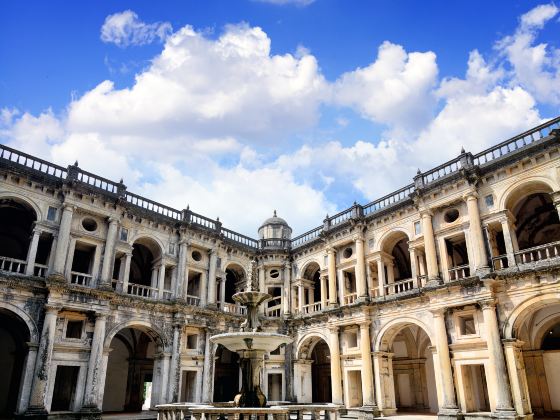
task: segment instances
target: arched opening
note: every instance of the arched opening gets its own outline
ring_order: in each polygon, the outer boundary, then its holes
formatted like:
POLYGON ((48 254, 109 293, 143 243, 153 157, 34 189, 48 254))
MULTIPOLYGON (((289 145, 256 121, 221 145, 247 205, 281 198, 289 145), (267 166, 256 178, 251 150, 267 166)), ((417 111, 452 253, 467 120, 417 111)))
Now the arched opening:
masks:
POLYGON ((313 336, 306 339, 299 347, 298 361, 295 365, 294 375, 295 389, 297 401, 301 403, 323 403, 332 402, 331 368, 330 359, 330 350, 328 345, 323 339, 318 336, 313 336))
POLYGON ((412 268, 409 247, 409 238, 404 232, 396 231, 383 240, 381 247, 382 255, 375 268, 372 272, 374 290, 379 290, 379 286, 380 280, 385 289, 385 294, 394 294, 403 292, 412 289, 414 284, 412 277, 412 268))
POLYGON ((239 358, 238 354, 230 351, 222 345, 218 345, 215 355, 214 376, 214 383, 213 402, 225 402, 232 401, 235 396, 240 390, 240 384, 239 379, 240 375, 239 358))
POLYGON ((312 379, 313 383, 312 400, 314 402, 321 402, 323 403, 332 402, 331 384, 330 365, 330 351, 328 345, 321 339, 314 347, 310 357, 313 361, 312 368, 312 379))
POLYGON ((0 309, 0 372, 3 372, 0 376, 0 418, 13 418, 14 414, 16 410, 24 366, 26 359, 28 350, 26 344, 30 339, 29 329, 23 320, 15 314, 5 309, 0 309))
POLYGON ((390 412, 395 410, 399 411, 421 413, 438 413, 438 408, 434 364, 430 338, 422 327, 415 324, 409 323, 396 325, 385 333, 381 343, 381 350, 393 353, 392 359, 384 357, 380 360, 380 369, 391 373, 383 378, 382 393, 382 399, 384 403, 383 409, 390 412), (389 363, 393 365, 389 370, 389 363))
POLYGON ((520 388, 528 391, 532 411, 539 416, 557 416, 560 412, 560 300, 556 299, 552 300, 543 299, 525 309, 516 320, 513 331, 516 338, 523 342, 522 355, 524 369, 519 369, 520 383, 525 384, 520 388))
POLYGON ((245 279, 245 272, 241 266, 237 264, 231 264, 226 267, 226 274, 225 283, 222 279, 219 296, 222 309, 229 312, 237 312, 237 306, 233 299, 233 295, 242 287, 242 283, 245 279))
POLYGON ((13 272, 21 273, 25 273, 25 264, 31 240, 34 223, 37 219, 35 211, 28 205, 13 199, 2 199, 0 202, 0 269, 13 272))
POLYGON ((127 293, 147 297, 153 296, 150 292, 151 288, 158 288, 158 267, 156 263, 161 257, 161 250, 159 246, 154 240, 147 238, 140 238, 133 245, 133 250, 131 259, 127 293))
POLYGON ((160 351, 162 346, 157 337, 152 331, 139 327, 130 327, 120 330, 111 340, 109 357, 107 365, 103 404, 103 411, 110 412, 137 412, 149 409, 153 404, 152 386, 155 374, 154 365, 154 355, 160 351))
POLYGON ((318 302, 322 301, 321 292, 321 288, 320 269, 319 265, 315 262, 311 262, 306 268, 303 275, 303 278, 309 280, 312 285, 312 290, 308 292, 308 303, 310 303, 309 297, 312 297, 313 302, 318 302))
POLYGON ((511 210, 516 220, 515 227, 515 232, 519 248, 521 250, 535 247, 560 240, 560 222, 558 213, 548 193, 532 193, 521 199, 511 210))

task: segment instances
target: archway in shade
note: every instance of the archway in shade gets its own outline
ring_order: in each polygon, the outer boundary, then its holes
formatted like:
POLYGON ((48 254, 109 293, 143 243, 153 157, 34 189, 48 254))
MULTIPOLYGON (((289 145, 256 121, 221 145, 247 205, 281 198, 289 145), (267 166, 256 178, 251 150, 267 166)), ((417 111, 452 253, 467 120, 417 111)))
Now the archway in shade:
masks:
POLYGON ((243 269, 240 265, 234 263, 228 265, 225 271, 226 273, 226 279, 224 291, 224 295, 222 298, 224 302, 232 304, 235 303, 232 298, 237 291, 238 284, 242 282, 245 278, 245 273, 243 269))
POLYGON ((225 402, 232 401, 235 395, 239 392, 240 388, 239 378, 240 374, 239 358, 238 354, 230 351, 220 344, 219 344, 215 354, 214 377, 214 383, 213 402, 225 402))
POLYGON ((130 265, 129 284, 136 284, 144 286, 154 286, 154 283, 157 283, 157 274, 153 274, 157 268, 154 262, 161 257, 161 251, 160 247, 153 239, 147 238, 140 238, 135 241, 133 245, 132 259, 130 265))
POLYGON ((528 195, 520 200, 511 210, 516 220, 515 228, 515 232, 518 244, 520 250, 526 249, 560 240, 560 222, 558 213, 548 193, 534 193, 528 195))
POLYGON ((313 361, 312 368, 312 401, 314 402, 321 403, 332 402, 331 374, 330 365, 330 351, 326 341, 320 340, 315 345, 311 353, 311 357, 313 361))
POLYGON ((138 412, 149 408, 152 404, 152 385, 154 381, 154 354, 158 353, 159 338, 151 331, 142 327, 129 327, 121 330, 115 335, 111 342, 111 351, 108 359, 103 404, 103 412, 138 412))
POLYGON ((27 354, 27 343, 30 339, 29 329, 25 323, 19 316, 8 310, 0 309, 0 372, 3 372, 0 376, 0 418, 13 418, 17 405, 24 365, 27 354))
MULTIPOLYGON (((35 211, 28 205, 19 201, 11 199, 0 199, 0 257, 5 257, 23 262, 27 259, 27 256, 34 224, 37 218, 35 211)), ((25 273, 25 265, 21 264, 5 262, 0 268, 4 270, 22 273, 25 273)))

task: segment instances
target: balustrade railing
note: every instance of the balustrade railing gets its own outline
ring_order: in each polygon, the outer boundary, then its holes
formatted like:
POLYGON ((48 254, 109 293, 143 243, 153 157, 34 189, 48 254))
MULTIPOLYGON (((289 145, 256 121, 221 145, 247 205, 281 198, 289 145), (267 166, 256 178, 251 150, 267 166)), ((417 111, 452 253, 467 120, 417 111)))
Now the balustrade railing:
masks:
POLYGON ((288 420, 292 418, 299 420, 303 419, 320 420, 337 420, 341 406, 333 404, 302 404, 276 405, 260 408, 248 408, 234 407, 228 404, 219 403, 211 405, 188 403, 176 403, 172 404, 164 404, 155 406, 158 411, 157 420, 183 420, 187 419, 196 420, 282 420, 288 420))
POLYGON ((191 223, 208 229, 215 230, 216 230, 216 221, 196 213, 190 212, 190 221, 191 223))
POLYGON ((175 220, 181 220, 181 212, 177 210, 172 208, 140 196, 129 192, 126 192, 125 198, 127 202, 133 205, 143 209, 147 211, 153 212, 163 216, 168 217, 175 220))
POLYGON ((71 283, 74 284, 82 286, 91 287, 93 284, 93 277, 91 274, 72 271, 71 272, 71 283))
POLYGON ((228 302, 224 302, 219 304, 223 312, 228 313, 230 313, 238 315, 245 315, 246 313, 246 308, 237 304, 227 303, 228 302))
POLYGON ((353 292, 355 293, 349 293, 344 296, 344 304, 347 305, 355 303, 357 299, 357 292, 353 292))
POLYGON ((0 256, 0 270, 15 273, 24 274, 26 267, 26 261, 8 257, 0 256))
POLYGON ((9 161, 10 165, 16 164, 23 167, 60 179, 65 179, 67 175, 67 169, 38 158, 0 144, 0 161, 4 160, 9 161))
POLYGON ((473 160, 473 164, 483 166, 488 163, 525 147, 536 141, 544 138, 551 134, 551 131, 555 129, 560 129, 560 116, 539 126, 511 138, 492 147, 474 155, 473 160))
POLYGON ((34 268, 34 275, 38 277, 46 277, 48 267, 47 265, 35 263, 34 268))
POLYGON ((453 267, 448 270, 449 276, 449 280, 452 281, 457 280, 471 276, 470 275, 470 268, 468 264, 464 265, 458 266, 457 267, 453 267))
POLYGON ((290 248, 292 242, 288 239, 278 238, 272 238, 270 239, 261 239, 260 241, 261 249, 269 249, 267 248, 279 249, 290 248))
POLYGON ((171 290, 163 290, 162 293, 162 299, 165 300, 172 300, 173 296, 173 294, 171 290))
POLYGON ((414 283, 413 279, 404 279, 406 280, 401 280, 385 285, 385 294, 388 295, 398 294, 414 289, 414 283))
POLYGON ((306 304, 308 305, 303 305, 301 309, 301 314, 310 314, 319 312, 322 310, 322 306, 321 302, 314 302, 316 303, 306 304))
POLYGON ((460 170, 462 166, 460 157, 458 157, 426 172, 422 173, 422 181, 424 185, 428 184, 437 180, 460 170))
POLYGON ((333 216, 328 218, 328 221, 329 227, 333 227, 342 223, 352 218, 354 214, 353 211, 354 207, 347 209, 338 213, 333 216))
POLYGON ((185 300, 187 305, 196 306, 200 306, 200 297, 191 295, 186 295, 186 296, 185 300))
POLYGON ((527 264, 549 259, 558 258, 560 255, 560 242, 554 242, 522 250, 515 253, 515 260, 518 265, 523 264, 527 264))
POLYGON ((70 166, 71 170, 69 173, 75 180, 94 188, 113 194, 118 195, 124 185, 119 184, 107 179, 83 170, 75 166, 70 166))
POLYGON ((222 235, 227 239, 231 240, 238 243, 245 245, 252 248, 258 248, 258 241, 247 236, 243 235, 222 227, 221 230, 222 235))
POLYGON ((414 184, 410 184, 392 193, 374 201, 368 204, 363 207, 363 214, 367 216, 368 215, 379 211, 394 204, 398 203, 409 198, 410 194, 412 194, 415 190, 414 184))
POLYGON ((281 305, 277 305, 275 306, 266 308, 265 311, 266 316, 272 318, 279 318, 281 315, 281 305))
POLYGON ((158 289, 153 287, 147 286, 131 283, 129 283, 127 293, 130 295, 141 297, 157 299, 158 295, 158 289))
POLYGON ((493 270, 499 270, 504 269, 509 267, 508 258, 506 254, 494 257, 491 258, 493 270))
POLYGON ((321 233, 323 230, 323 226, 319 226, 319 227, 313 229, 301 235, 295 237, 291 242, 291 248, 295 248, 304 244, 308 242, 310 242, 320 237, 321 233))

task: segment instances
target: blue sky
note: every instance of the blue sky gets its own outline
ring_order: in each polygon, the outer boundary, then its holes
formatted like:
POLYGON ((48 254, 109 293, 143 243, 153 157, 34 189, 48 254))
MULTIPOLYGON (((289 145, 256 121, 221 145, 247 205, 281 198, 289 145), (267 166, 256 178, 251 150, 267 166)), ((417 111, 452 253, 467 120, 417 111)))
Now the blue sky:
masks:
POLYGON ((117 180, 122 176, 130 189, 181 209, 186 206, 212 217, 219 216, 227 226, 254 235, 259 222, 277 209, 299 233, 320 224, 324 215, 346 208, 354 201, 365 203, 410 182, 416 168, 426 169, 458 154, 461 147, 475 152, 558 114, 560 87, 558 38, 559 10, 554 4, 525 1, 455 2, 295 0, 183 1, 160 2, 136 1, 3 1, 0 8, 0 141, 64 165, 78 160, 83 168, 117 180))

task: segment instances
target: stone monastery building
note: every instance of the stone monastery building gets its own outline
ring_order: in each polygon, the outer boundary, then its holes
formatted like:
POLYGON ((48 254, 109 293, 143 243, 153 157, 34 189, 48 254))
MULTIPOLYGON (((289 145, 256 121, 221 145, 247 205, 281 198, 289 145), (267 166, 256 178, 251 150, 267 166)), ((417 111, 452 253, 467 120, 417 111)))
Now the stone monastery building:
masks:
POLYGON ((102 412, 133 412, 171 402, 229 402, 239 388, 238 355, 212 344, 207 338, 220 332, 237 331, 245 310, 233 302, 232 295, 244 288, 255 260, 259 288, 273 296, 261 312, 265 330, 290 334, 294 342, 266 356, 262 376, 263 391, 269 400, 299 403, 332 402, 351 412, 388 415, 405 411, 438 413, 440 418, 507 418, 526 419, 560 412, 560 117, 475 155, 468 152, 427 172, 418 172, 410 185, 366 205, 354 205, 297 237, 286 222, 275 214, 258 228, 258 240, 224 228, 220 222, 187 210, 178 211, 128 191, 125 185, 82 170, 77 164, 65 168, 0 145, 0 418, 14 415, 87 417, 102 412))

